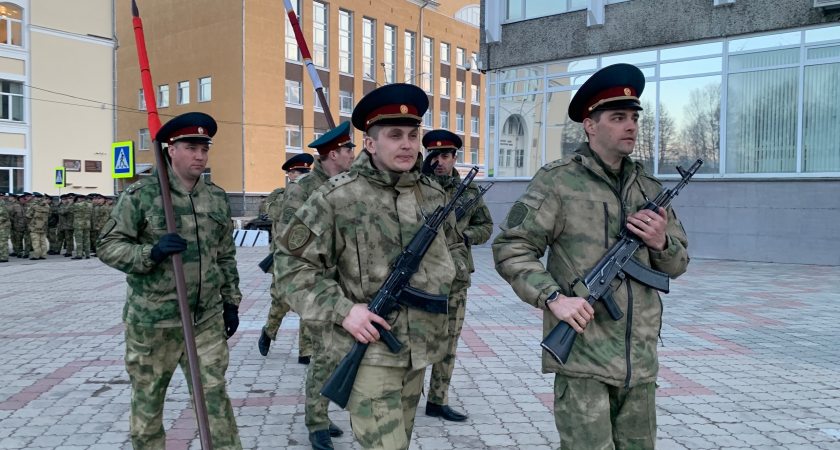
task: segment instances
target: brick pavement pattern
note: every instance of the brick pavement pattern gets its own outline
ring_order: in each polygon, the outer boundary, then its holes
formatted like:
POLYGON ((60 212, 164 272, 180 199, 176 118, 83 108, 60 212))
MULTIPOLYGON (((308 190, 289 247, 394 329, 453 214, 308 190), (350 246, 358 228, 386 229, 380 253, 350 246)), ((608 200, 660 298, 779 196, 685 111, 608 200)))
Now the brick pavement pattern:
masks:
MULTIPOLYGON (((672 284, 672 294, 662 297, 665 307, 660 358, 658 411, 659 449, 840 449, 840 267, 832 267, 693 260, 687 274, 672 284)), ((15 259, 0 268, 0 449, 114 450, 130 448, 128 430, 129 384, 123 361, 123 327, 120 320, 125 294, 124 275, 95 260, 72 261, 59 256, 36 262, 15 259)), ((540 374, 541 313, 520 301, 494 271, 490 249, 475 249, 476 266, 450 394, 450 405, 471 415, 469 421, 455 424, 424 416, 421 401, 412 442, 412 449, 551 449, 559 446, 552 413, 552 376, 540 374)), ((240 309, 241 326, 230 344, 229 390, 245 449, 309 449, 304 419, 304 366, 297 364, 297 317, 286 319, 267 359, 259 355, 255 344, 270 305, 270 277, 257 269, 265 248, 239 248, 237 256, 244 299, 240 309)), ((171 383, 164 416, 170 450, 200 448, 184 376, 178 371, 171 383)), ((358 449, 351 436, 348 415, 332 406, 331 418, 348 433, 334 440, 337 449, 358 449)))

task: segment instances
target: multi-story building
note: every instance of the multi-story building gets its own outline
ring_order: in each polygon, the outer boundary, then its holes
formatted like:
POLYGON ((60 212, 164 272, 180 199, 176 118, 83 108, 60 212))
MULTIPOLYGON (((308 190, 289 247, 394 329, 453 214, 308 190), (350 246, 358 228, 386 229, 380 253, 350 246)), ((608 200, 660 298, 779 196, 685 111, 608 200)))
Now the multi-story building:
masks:
POLYGON ((840 1, 825 0, 482 0, 481 62, 487 71, 487 137, 485 144, 488 177, 504 181, 505 189, 494 188, 486 196, 495 220, 500 222, 540 166, 570 153, 585 138, 581 125, 568 120, 567 109, 573 94, 597 69, 620 62, 638 65, 648 80, 641 100, 644 107, 634 157, 667 184, 676 178, 676 165, 688 166, 699 157, 705 161, 700 174, 674 203, 691 240, 689 251, 695 257, 840 265, 840 243, 834 233, 840 217, 840 24, 840 1))
POLYGON ((58 193, 59 189, 55 187, 54 168, 64 166, 67 170, 67 190, 81 193, 100 192, 109 194, 113 189, 108 156, 114 135, 114 49, 111 0, 19 0, 0 2, 0 193, 30 191, 58 193))
MULTIPOLYGON (((291 154, 312 151, 305 146, 328 130, 327 121, 302 62, 294 35, 281 0, 242 0, 233 8, 230 1, 206 0, 174 3, 162 0, 142 0, 138 4, 143 21, 161 120, 190 111, 209 112, 219 123, 206 175, 230 194, 234 215, 255 214, 258 196, 284 185, 284 173, 279 168, 291 154)), ((444 3, 419 0, 351 0, 311 1, 293 0, 336 124, 349 119, 356 102, 379 85, 398 82, 414 83, 428 92, 431 107, 424 118, 424 129, 447 128, 463 136, 465 145, 458 158, 464 165, 484 163, 480 136, 483 117, 483 75, 477 71, 479 8, 478 0, 461 0, 444 3)), ((118 55, 118 105, 145 109, 128 2, 117 4, 117 32, 121 45, 118 55)), ((154 160, 144 114, 126 110, 118 114, 118 139, 136 141, 138 170, 147 173, 154 160)), ((360 145, 362 132, 356 131, 352 139, 360 145)))

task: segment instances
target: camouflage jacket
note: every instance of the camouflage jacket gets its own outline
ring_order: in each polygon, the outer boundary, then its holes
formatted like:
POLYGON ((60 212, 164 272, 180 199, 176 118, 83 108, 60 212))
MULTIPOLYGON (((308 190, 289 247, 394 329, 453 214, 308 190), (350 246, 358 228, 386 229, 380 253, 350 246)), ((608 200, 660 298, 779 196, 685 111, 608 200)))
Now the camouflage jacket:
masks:
POLYGON ((97 230, 101 230, 108 219, 110 215, 110 209, 105 205, 98 205, 94 207, 92 221, 92 229, 97 230))
POLYGON ((259 206, 258 213, 259 216, 262 216, 267 214, 267 200, 265 201, 261 201, 259 206))
POLYGON ((280 228, 281 232, 287 225, 293 221, 296 212, 316 190, 326 183, 330 178, 320 161, 316 159, 309 173, 288 184, 285 194, 283 196, 283 212, 280 218, 280 228))
MULTIPOLYGON (((457 224, 457 229, 465 238, 470 273, 475 272, 471 249, 471 245, 481 245, 488 241, 492 233, 493 222, 489 210, 484 203, 483 198, 478 201, 457 224)), ((433 178, 441 185, 450 197, 454 196, 462 181, 459 173, 453 169, 454 175, 447 177, 434 176, 433 178)), ((462 196, 459 205, 479 195, 479 188, 477 184, 471 183, 462 196)), ((465 280, 456 280, 453 286, 453 292, 470 287, 470 276, 465 280)))
POLYGON ((23 231, 27 229, 27 223, 24 205, 16 200, 9 204, 9 209, 12 227, 12 229, 17 230, 23 231))
POLYGON ((11 230, 11 219, 10 212, 9 203, 5 201, 0 201, 0 229, 3 229, 7 231, 11 230))
POLYGON ((50 208, 44 199, 35 199, 27 203, 26 217, 28 226, 30 232, 48 232, 48 223, 50 211, 50 208))
MULTIPOLYGON (((274 268, 278 285, 283 287, 283 296, 305 321, 323 326, 324 346, 331 350, 331 356, 339 360, 347 354, 355 341, 340 325, 355 303, 369 303, 391 272, 391 265, 424 223, 421 207, 430 212, 447 201, 447 195, 437 183, 419 173, 421 157, 413 170, 400 175, 378 170, 374 167, 367 152, 361 152, 349 172, 331 178, 309 198, 295 214, 295 220, 283 230, 283 236, 277 243, 274 268)), ((398 354, 391 353, 382 341, 369 346, 362 363, 379 366, 423 368, 442 359, 446 353, 448 338, 448 316, 409 308, 403 308, 387 317, 392 331, 404 346, 398 354)), ((433 242, 411 281, 413 287, 433 294, 448 295, 454 278, 468 271, 465 248, 455 229, 454 217, 451 217, 433 242)))
POLYGON ((50 229, 58 228, 59 223, 59 218, 58 214, 59 204, 57 204, 53 201, 46 201, 50 209, 50 212, 48 221, 48 225, 50 229))
MULTIPOLYGON (((151 256, 152 248, 167 231, 160 188, 157 175, 132 184, 120 198, 104 227, 97 243, 97 254, 104 263, 127 274, 127 298, 123 313, 123 321, 131 324, 163 328, 180 326, 180 316, 171 257, 156 265, 151 256)), ((187 250, 181 253, 194 325, 201 323, 222 312, 223 303, 239 304, 241 299, 229 199, 223 189, 201 178, 190 193, 171 171, 170 185, 178 234, 188 242, 187 250)))
POLYGON ((90 229, 91 224, 92 206, 90 202, 85 200, 70 204, 68 209, 73 213, 74 220, 73 225, 73 229, 90 229))
MULTIPOLYGON (((587 144, 582 144, 574 153, 544 166, 537 172, 524 193, 510 210, 492 247, 497 270, 523 301, 543 310, 545 336, 560 322, 547 308, 544 301, 556 291, 572 297, 570 285, 575 279, 583 279, 614 243, 628 216, 642 208, 662 190, 660 182, 644 172, 642 164, 624 158, 621 180, 604 169, 604 165, 587 144), (546 268, 540 260, 547 247, 549 251, 546 268)), ((657 339, 661 326, 662 305, 658 292, 629 278, 624 283, 614 280, 614 299, 625 315, 620 321, 612 321, 601 302, 595 303, 595 318, 577 338, 566 365, 561 366, 543 350, 542 371, 560 373, 568 376, 592 378, 613 386, 630 386, 655 381, 658 373, 657 339)), ((642 246, 634 256, 641 263, 676 277, 685 272, 689 261, 686 235, 673 210, 668 208, 667 246, 661 253, 642 246)))
POLYGON ((280 221, 282 214, 283 208, 284 194, 286 189, 281 187, 276 189, 270 193, 265 202, 267 214, 272 221, 272 242, 270 242, 270 252, 274 252, 276 247, 274 241, 283 229, 280 221))
POLYGON ((74 219, 74 215, 71 208, 72 204, 66 204, 62 203, 59 207, 58 211, 59 217, 59 229, 64 231, 69 230, 73 230, 74 219))

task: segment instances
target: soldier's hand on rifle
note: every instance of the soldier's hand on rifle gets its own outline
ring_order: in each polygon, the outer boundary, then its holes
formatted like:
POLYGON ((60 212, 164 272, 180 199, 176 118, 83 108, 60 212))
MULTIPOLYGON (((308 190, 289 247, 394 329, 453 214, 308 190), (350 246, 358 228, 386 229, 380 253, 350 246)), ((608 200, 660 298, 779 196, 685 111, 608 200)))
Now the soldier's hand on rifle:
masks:
POLYGON ((159 264, 169 256, 169 255, 182 252, 187 249, 187 241, 182 238, 176 233, 170 233, 164 235, 152 249, 150 257, 159 264))
POLYGON ((590 304, 584 298, 578 297, 565 297, 561 293, 557 299, 548 303, 547 305, 552 313, 559 319, 567 323, 578 333, 582 333, 588 322, 594 318, 594 310, 590 304))
POLYGON ((378 341, 380 336, 373 324, 375 322, 387 330, 390 330, 390 325, 381 317, 369 311, 366 304, 355 304, 342 322, 342 327, 346 330, 359 342, 363 344, 372 343, 378 341))
POLYGON ((667 211, 663 208, 658 208, 658 213, 650 210, 641 210, 627 218, 627 228, 637 236, 650 248, 656 251, 663 251, 667 243, 666 233, 667 221, 667 211))

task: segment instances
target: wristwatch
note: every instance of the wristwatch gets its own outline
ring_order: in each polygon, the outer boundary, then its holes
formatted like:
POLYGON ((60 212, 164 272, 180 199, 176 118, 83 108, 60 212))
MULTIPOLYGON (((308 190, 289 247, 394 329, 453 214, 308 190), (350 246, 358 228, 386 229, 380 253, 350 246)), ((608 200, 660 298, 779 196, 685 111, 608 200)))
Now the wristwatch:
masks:
POLYGON ((548 304, 558 298, 559 298, 560 291, 555 291, 551 296, 546 299, 544 303, 545 303, 546 308, 548 309, 548 304))

